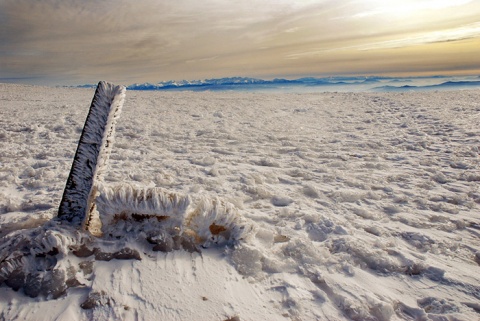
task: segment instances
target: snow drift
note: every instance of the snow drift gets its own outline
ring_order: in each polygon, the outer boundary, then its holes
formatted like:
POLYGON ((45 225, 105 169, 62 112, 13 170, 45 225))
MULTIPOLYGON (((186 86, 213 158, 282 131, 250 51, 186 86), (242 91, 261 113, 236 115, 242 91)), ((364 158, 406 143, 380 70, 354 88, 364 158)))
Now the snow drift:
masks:
POLYGON ((128 92, 103 184, 98 184, 97 213, 100 238, 78 231, 66 221, 54 219, 85 117, 92 90, 0 85, 2 112, 0 120, 0 278, 0 320, 64 319, 181 320, 478 320, 480 246, 479 239, 479 126, 480 108, 478 91, 411 93, 358 93, 289 94, 128 92))

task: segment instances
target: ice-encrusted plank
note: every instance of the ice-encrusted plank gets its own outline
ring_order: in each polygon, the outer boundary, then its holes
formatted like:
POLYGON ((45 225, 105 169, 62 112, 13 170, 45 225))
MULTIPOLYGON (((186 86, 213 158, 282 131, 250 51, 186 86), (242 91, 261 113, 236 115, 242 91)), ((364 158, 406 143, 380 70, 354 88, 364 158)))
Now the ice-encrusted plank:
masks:
POLYGON ((94 200, 96 193, 94 186, 95 181, 101 179, 102 173, 111 151, 113 143, 116 121, 119 117, 125 96, 125 87, 115 85, 102 81, 98 85, 83 129, 60 205, 58 215, 60 219, 70 222, 74 225, 81 226, 83 223, 88 228, 89 219, 94 206, 94 200))

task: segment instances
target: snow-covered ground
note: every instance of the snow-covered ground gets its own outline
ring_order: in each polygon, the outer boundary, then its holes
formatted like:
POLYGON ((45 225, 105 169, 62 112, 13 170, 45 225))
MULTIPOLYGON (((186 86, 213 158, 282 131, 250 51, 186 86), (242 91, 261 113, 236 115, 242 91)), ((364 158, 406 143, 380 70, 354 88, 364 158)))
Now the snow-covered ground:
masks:
POLYGON ((57 215, 58 207, 94 89, 69 89, 0 84, 0 283, 0 320, 382 320, 480 320, 480 156, 480 91, 409 93, 338 93, 292 94, 181 92, 127 92, 123 111, 116 127, 116 138, 97 202, 103 235, 98 238, 70 229, 65 222, 50 221, 57 215), (128 207, 129 213, 116 213, 128 207))

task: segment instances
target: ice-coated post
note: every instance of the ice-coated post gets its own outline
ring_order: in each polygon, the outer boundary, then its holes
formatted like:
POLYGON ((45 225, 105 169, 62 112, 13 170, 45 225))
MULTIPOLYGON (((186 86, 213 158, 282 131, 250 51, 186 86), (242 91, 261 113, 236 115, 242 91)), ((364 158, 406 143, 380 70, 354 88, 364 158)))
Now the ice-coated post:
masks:
POLYGON ((94 208, 94 202, 96 195, 95 182, 101 179, 103 171, 110 154, 113 143, 116 121, 119 117, 124 101, 126 88, 101 81, 98 85, 89 110, 76 152, 60 205, 58 215, 60 219, 70 222, 79 227, 83 225, 87 229, 90 220, 90 216, 94 208))

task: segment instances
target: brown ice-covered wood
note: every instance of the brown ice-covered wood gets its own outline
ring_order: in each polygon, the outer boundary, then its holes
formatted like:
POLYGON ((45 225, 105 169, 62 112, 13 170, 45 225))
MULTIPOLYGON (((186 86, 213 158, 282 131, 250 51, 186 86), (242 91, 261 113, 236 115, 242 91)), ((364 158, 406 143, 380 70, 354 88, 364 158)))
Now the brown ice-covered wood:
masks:
POLYGON ((109 156, 112 148, 115 130, 115 124, 120 114, 123 104, 126 90, 124 86, 118 86, 102 81, 98 85, 89 110, 76 152, 60 205, 58 215, 59 218, 80 227, 82 225, 88 229, 91 214, 94 208, 94 200, 96 196, 95 186, 95 182, 102 179, 102 173, 109 156))

